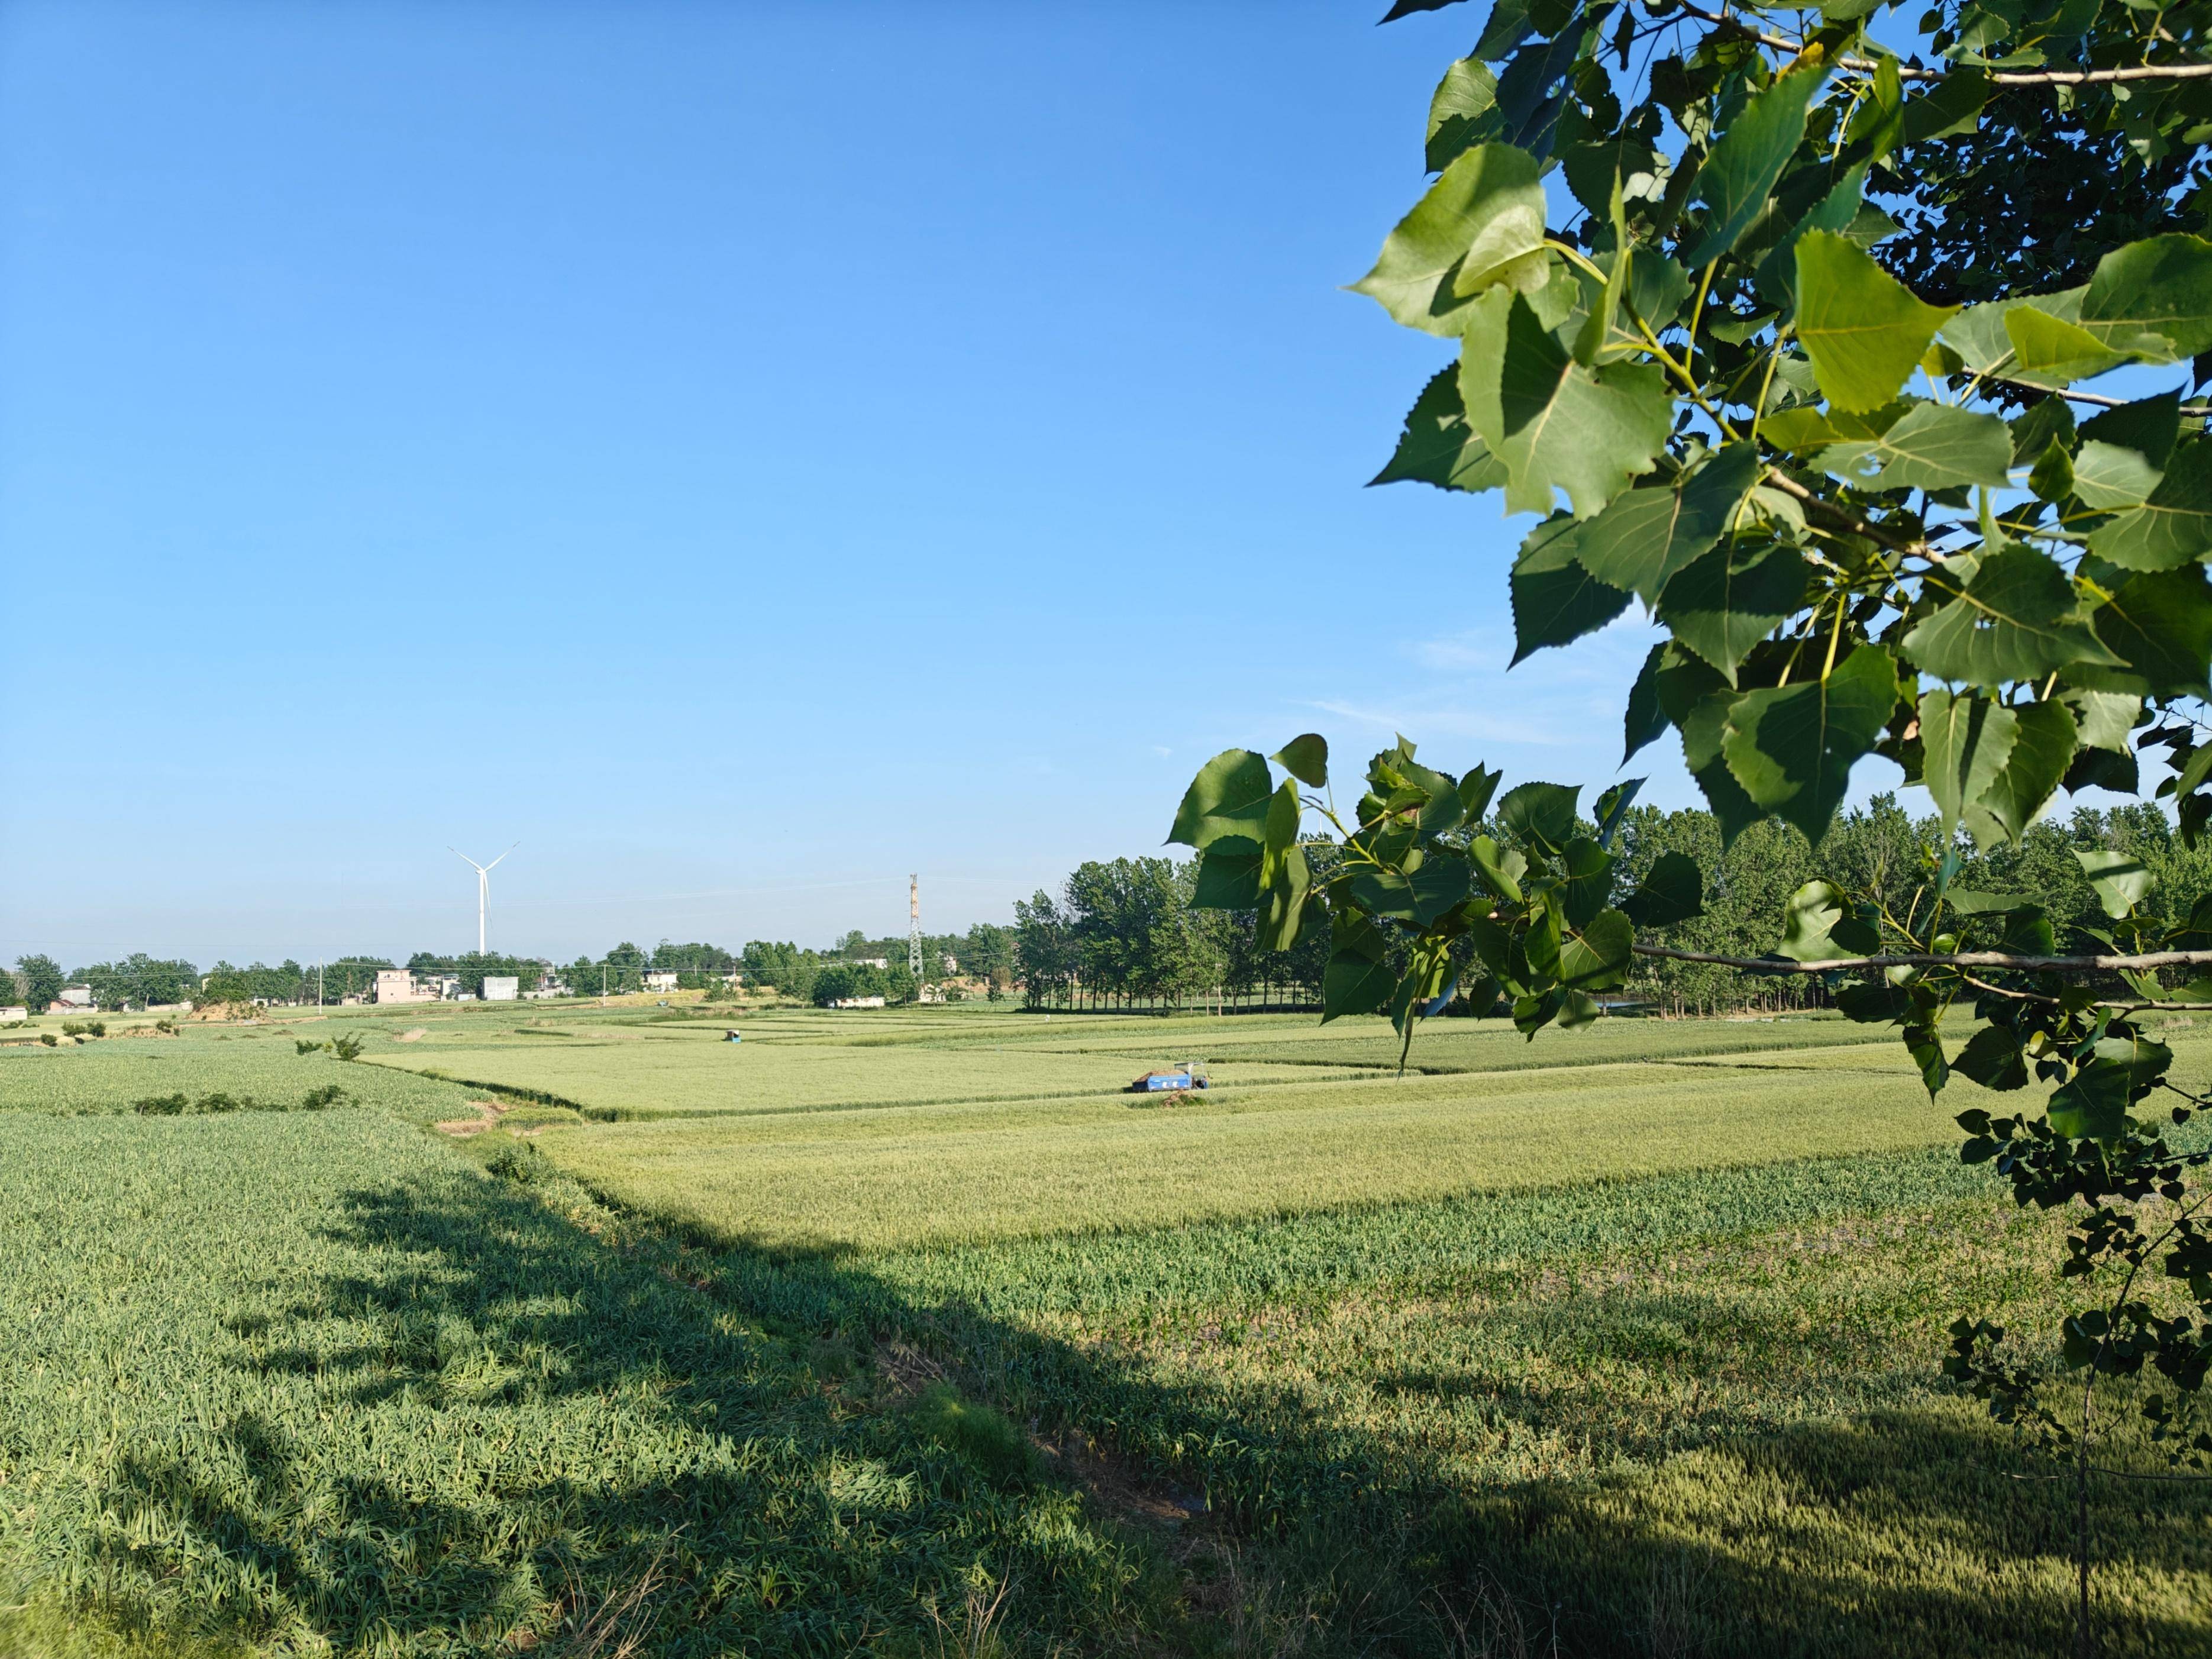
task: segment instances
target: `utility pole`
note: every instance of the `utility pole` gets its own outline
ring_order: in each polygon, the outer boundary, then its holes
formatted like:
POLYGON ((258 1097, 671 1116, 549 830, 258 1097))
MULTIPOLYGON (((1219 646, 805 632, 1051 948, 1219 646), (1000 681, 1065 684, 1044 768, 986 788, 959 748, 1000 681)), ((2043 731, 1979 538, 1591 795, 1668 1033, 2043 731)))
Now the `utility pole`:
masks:
POLYGON ((323 962, 318 961, 318 1006, 319 1009, 325 1005, 325 973, 323 962))
POLYGON ((915 986, 915 996, 919 1000, 922 980, 922 941, 919 916, 918 873, 910 875, 909 969, 915 986))

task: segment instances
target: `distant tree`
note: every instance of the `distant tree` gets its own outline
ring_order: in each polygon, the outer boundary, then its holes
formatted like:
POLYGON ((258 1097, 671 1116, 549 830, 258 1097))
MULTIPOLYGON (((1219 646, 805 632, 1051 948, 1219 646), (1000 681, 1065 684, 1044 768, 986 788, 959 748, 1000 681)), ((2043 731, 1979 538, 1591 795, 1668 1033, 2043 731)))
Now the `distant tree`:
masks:
POLYGON ((42 954, 33 954, 18 958, 17 970, 21 981, 25 1004, 33 1012, 43 1012, 51 1003, 58 997, 66 981, 58 961, 42 954))
POLYGON ((748 941, 742 951, 743 970, 751 982, 774 988, 785 996, 804 1000, 810 995, 821 960, 817 954, 792 942, 748 941))
POLYGON ((198 984, 199 972, 191 963, 181 960, 155 960, 144 952, 137 952, 119 962, 95 963, 77 970, 71 980, 90 986, 100 1007, 111 1008, 187 1001, 198 984))
POLYGON ((957 954, 963 973, 983 977, 1001 988, 1011 983, 1016 973, 1017 929, 983 922, 971 926, 960 942, 957 954))

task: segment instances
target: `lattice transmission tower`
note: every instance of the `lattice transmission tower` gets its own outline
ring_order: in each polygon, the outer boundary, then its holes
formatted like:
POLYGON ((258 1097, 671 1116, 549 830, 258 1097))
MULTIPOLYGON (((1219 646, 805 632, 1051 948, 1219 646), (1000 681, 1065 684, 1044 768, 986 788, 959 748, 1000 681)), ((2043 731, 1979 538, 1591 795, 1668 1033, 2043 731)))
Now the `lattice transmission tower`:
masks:
POLYGON ((910 918, 908 966, 917 989, 922 982, 922 937, 920 923, 918 873, 910 875, 910 918))

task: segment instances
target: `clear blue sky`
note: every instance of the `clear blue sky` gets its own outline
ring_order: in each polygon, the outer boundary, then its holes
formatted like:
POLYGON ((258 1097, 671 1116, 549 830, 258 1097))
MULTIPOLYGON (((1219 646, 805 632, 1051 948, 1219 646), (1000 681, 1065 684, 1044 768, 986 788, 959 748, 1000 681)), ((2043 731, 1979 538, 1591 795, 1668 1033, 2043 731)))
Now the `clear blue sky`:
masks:
MULTIPOLYGON (((1191 771, 1216 750, 1319 729, 1354 763, 1402 728, 1437 764, 1601 784, 1615 773, 1622 695, 1648 635, 1631 624, 1512 672, 1504 572, 1522 531, 1495 507, 1408 485, 1363 490, 1440 349, 1343 291, 1417 192, 1426 96, 1481 21, 1479 5, 1376 29, 1380 0, 1315 4, 127 4, 17 0, 0 10, 0 537, 10 591, 0 681, 9 732, 0 951, 85 959, 137 948, 210 960, 472 946, 475 877, 450 855, 523 845, 493 877, 493 945, 562 957, 616 942, 902 932, 910 869, 933 930, 994 919, 1081 860, 1155 850, 1191 771)), ((1642 757, 1662 804, 1694 799, 1669 742, 1642 757)))

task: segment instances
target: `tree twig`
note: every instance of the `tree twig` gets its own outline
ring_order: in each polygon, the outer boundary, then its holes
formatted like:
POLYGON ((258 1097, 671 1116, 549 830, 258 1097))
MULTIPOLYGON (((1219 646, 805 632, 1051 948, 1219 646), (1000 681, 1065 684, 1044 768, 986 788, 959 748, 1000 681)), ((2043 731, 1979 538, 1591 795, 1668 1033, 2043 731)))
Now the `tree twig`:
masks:
POLYGON ((1638 944, 1632 947, 1638 955, 1735 968, 1747 971, 1812 975, 1834 970, 1856 971, 1893 967, 1966 968, 2068 972, 2132 970, 2212 965, 2212 951, 2168 951, 2135 955, 2035 956, 1993 951, 1962 951, 1951 954, 1911 953, 1834 958, 1812 963, 1777 957, 1754 957, 1682 951, 1667 947, 1638 944))
MULTIPOLYGON (((2105 69, 2014 71, 1984 70, 1993 85, 2022 87, 2117 83, 2142 81, 2212 78, 2212 63, 2132 65, 2105 69)), ((1771 48, 1802 56, 1808 43, 1766 31, 1751 30, 1738 19, 1692 4, 1683 3, 1679 9, 1705 21, 1733 26, 1771 48)), ((1901 81, 1937 82, 1972 65, 1960 65, 1948 70, 1918 68, 1899 63, 1896 69, 1901 81)), ((1846 56, 1832 61, 1838 67, 1858 73, 1873 73, 1879 66, 1876 61, 1846 56)))

